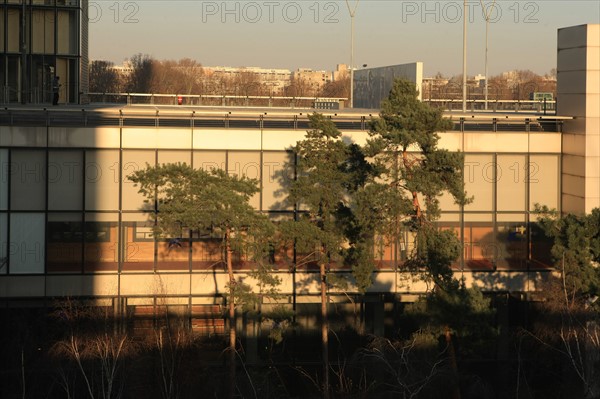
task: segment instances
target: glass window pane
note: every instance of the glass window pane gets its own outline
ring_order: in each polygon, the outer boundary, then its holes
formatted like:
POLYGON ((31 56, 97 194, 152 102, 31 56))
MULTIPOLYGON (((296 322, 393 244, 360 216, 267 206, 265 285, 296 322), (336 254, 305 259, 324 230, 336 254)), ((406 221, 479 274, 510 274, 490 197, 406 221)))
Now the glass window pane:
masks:
POLYGON ((294 207, 285 204, 285 200, 289 183, 293 180, 294 175, 293 162, 293 154, 285 152, 263 152, 263 163, 262 188, 263 192, 262 205, 263 210, 290 210, 294 207))
POLYGON ((63 10, 59 10, 57 14, 57 49, 59 54, 64 54, 77 55, 77 44, 79 37, 76 29, 77 27, 77 22, 75 12, 63 10))
POLYGON ((454 197, 447 191, 443 191, 441 196, 439 198, 438 196, 440 210, 443 211, 458 211, 460 210, 460 206, 456 203, 454 197))
POLYGON ((226 266, 223 260, 221 240, 217 238, 211 238, 204 234, 200 235, 196 232, 193 232, 192 237, 192 270, 226 270, 226 266))
POLYGON ((560 194, 559 189, 559 155, 531 155, 530 158, 528 179, 530 190, 530 210, 533 210, 535 203, 548 206, 551 209, 558 209, 558 203, 560 194))
MULTIPOLYGON (((0 27, 0 51, 4 53, 4 46, 5 38, 4 25, 5 21, 4 16, 4 9, 0 9, 0 22, 1 20, 0 27)), ((4 76, 3 74, 0 76, 4 76)))
POLYGON ((119 206, 119 152, 111 150, 99 150, 95 151, 86 151, 85 174, 85 208, 88 210, 118 210, 119 206))
POLYGON ((45 245, 45 225, 44 214, 38 213, 14 213, 10 215, 10 241, 8 246, 10 255, 9 264, 9 269, 11 274, 39 273, 44 273, 45 245))
POLYGON ((122 254, 122 271, 153 271, 154 267, 155 241, 152 229, 154 224, 150 214, 141 214, 123 214, 122 219, 122 235, 123 239, 122 254))
MULTIPOLYGON (((435 222, 437 227, 441 230, 448 230, 453 232, 456 236, 458 240, 460 240, 461 234, 460 219, 460 215, 456 213, 448 214, 446 213, 441 216, 439 220, 435 222)), ((456 270, 461 270, 461 260, 460 255, 451 265, 452 268, 456 270)))
POLYGON ((47 273, 59 273, 63 272, 78 273, 82 272, 83 250, 83 226, 81 214, 61 214, 49 213, 47 227, 47 273))
POLYGON ((186 163, 187 165, 191 165, 191 151, 173 151, 159 150, 158 153, 158 164, 169 164, 186 163))
POLYGON ((8 267, 8 245, 7 241, 8 225, 8 215, 5 213, 0 213, 0 274, 6 274, 8 267))
POLYGON ((136 171, 145 169, 147 165, 154 166, 155 164, 155 151, 143 151, 131 150, 129 151, 123 151, 123 176, 122 199, 122 210, 135 210, 137 211, 146 210, 153 207, 153 204, 146 204, 142 195, 138 193, 139 188, 127 177, 136 171))
POLYGON ((497 174, 496 178, 497 184, 497 211, 525 211, 526 203, 526 186, 528 166, 526 162, 526 156, 522 155, 497 155, 497 174))
POLYGON ((48 189, 49 201, 48 206, 50 210, 81 210, 83 205, 83 156, 82 152, 76 151, 49 151, 48 174, 48 189))
POLYGON ((498 255, 496 267, 500 270, 527 270, 528 246, 528 235, 529 233, 525 215, 523 214, 499 214, 497 217, 497 232, 496 237, 498 248, 497 255, 498 255))
POLYGON ((464 253, 465 269, 474 270, 493 270, 497 257, 497 248, 494 233, 492 214, 465 214, 464 219, 465 219, 463 232, 464 242, 464 253))
POLYGON ((118 215, 107 213, 86 213, 84 227, 84 272, 88 273, 118 270, 119 239, 118 234, 118 215))
POLYGON ((20 24, 21 14, 20 10, 14 9, 10 8, 12 9, 8 9, 7 15, 8 19, 7 24, 7 50, 10 52, 18 52, 19 50, 20 28, 19 30, 20 24))
POLYGON ((465 188, 468 196, 473 198, 473 202, 465 207, 465 211, 493 211, 493 187, 495 171, 495 166, 492 155, 465 155, 465 166, 464 170, 465 188))
MULTIPOLYGON (((260 162, 260 152, 244 152, 230 151, 228 154, 227 167, 227 171, 229 175, 243 176, 260 181, 261 177, 260 162)), ((257 192, 249 201, 250 205, 256 209, 260 209, 260 192, 257 192)))
POLYGON ((8 149, 0 149, 0 210, 6 210, 8 207, 8 189, 9 174, 8 149))
MULTIPOLYGON (((190 266, 190 235, 188 229, 180 229, 179 232, 174 232, 171 236, 163 237, 157 239, 157 270, 161 271, 178 270, 176 271, 189 270, 190 266)), ((151 227, 149 229, 151 232, 151 227)))
POLYGON ((225 169, 226 161, 226 151, 195 151, 193 154, 193 160, 194 168, 207 170, 210 169, 225 169))
POLYGON ((549 269, 554 267, 551 251, 553 246, 553 239, 547 236, 542 228, 536 223, 531 222, 529 225, 530 230, 531 250, 531 260, 530 267, 533 269, 549 269))
POLYGON ((45 210, 46 194, 46 154, 42 151, 18 150, 13 150, 11 161, 11 209, 16 210, 45 210))

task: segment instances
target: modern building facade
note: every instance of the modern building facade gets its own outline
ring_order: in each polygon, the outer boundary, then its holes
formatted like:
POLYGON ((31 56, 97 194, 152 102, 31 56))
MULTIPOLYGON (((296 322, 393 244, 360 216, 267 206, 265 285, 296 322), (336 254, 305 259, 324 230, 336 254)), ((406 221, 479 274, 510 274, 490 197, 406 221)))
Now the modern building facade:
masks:
MULTIPOLYGON (((261 180, 261 192, 251 199, 252 206, 276 220, 294 217, 294 210, 284 204, 286 181, 293 177, 295 165, 290 148, 305 135, 308 125, 307 110, 185 109, 132 107, 74 110, 8 109, 0 112, 0 298, 42 298, 68 296, 139 299, 165 295, 176 301, 211 302, 224 291, 227 278, 218 243, 182 232, 181 246, 171 247, 167 240, 156 240, 152 235, 152 219, 140 194, 126 176, 148 164, 185 162, 199 168, 218 168, 261 180)), ((531 227, 535 202, 560 209, 561 201, 562 118, 521 114, 497 114, 492 116, 454 115, 455 129, 441 134, 440 147, 465 152, 465 190, 476 199, 462 210, 448 198, 443 198, 440 227, 455 230, 464 243, 463 254, 454 267, 458 276, 487 290, 531 291, 550 265, 547 244, 531 227)), ((406 294, 426 292, 427 286, 412 281, 401 265, 411 240, 400 240, 394 247, 373 249, 379 256, 372 294, 406 294)), ((318 298, 318 273, 309 268, 296 266, 293 261, 277 263, 277 272, 283 280, 282 292, 297 301, 299 295, 309 301, 318 298)), ((368 136, 370 113, 326 111, 348 139, 363 144, 368 136)), ((350 269, 339 268, 338 273, 349 274, 350 269)), ((239 273, 246 273, 240 262, 239 273)))
POLYGON ((3 0, 0 4, 0 85, 2 89, 0 99, 1 103, 51 103, 53 91, 52 83, 55 76, 60 78, 59 98, 60 103, 80 103, 81 93, 87 92, 88 40, 88 29, 87 0, 3 0))
MULTIPOLYGON (((0 298, 8 303, 44 303, 56 297, 90 298, 123 311, 160 303, 189 309, 222 303, 228 279, 217 242, 182 231, 178 246, 152 236, 151 213, 127 175, 150 164, 185 162, 197 168, 217 168, 258 179, 262 190, 250 201, 255 208, 276 220, 295 218, 295 210, 284 204, 286 181, 294 177, 294 156, 289 150, 306 135, 309 109, 174 107, 129 106, 125 107, 45 109, 41 107, 7 107, 0 111, 0 298)), ((522 112, 448 113, 455 125, 452 130, 440 133, 440 147, 465 153, 465 183, 467 192, 476 199, 463 209, 443 197, 439 227, 454 230, 464 243, 461 256, 454 266, 456 276, 486 291, 508 292, 525 296, 536 291, 552 269, 547 240, 535 229, 535 203, 564 211, 585 212, 597 205, 598 185, 598 135, 598 25, 559 30, 559 110, 557 116, 522 112), (562 61, 561 52, 571 50, 586 56, 562 61), (571 83, 562 83, 571 75, 587 83, 572 88, 571 83)), ((411 241, 407 239, 385 248, 374 248, 378 256, 374 283, 367 296, 373 300, 374 325, 382 328, 385 302, 410 300, 429 289, 426 284, 415 279, 401 266, 411 241)), ((293 257, 289 262, 278 259, 275 272, 282 279, 281 292, 292 307, 319 303, 319 273, 295 263, 293 257)), ((323 111, 334 121, 346 139, 363 144, 368 136, 369 120, 378 110, 323 111)), ((342 302, 359 293, 351 288, 345 293, 331 291, 331 300, 342 302)), ((246 278, 243 255, 238 253, 235 260, 238 276, 246 278)), ((340 267, 333 272, 349 276, 350 268, 340 267)), ((58 13, 60 5, 54 3, 48 8, 58 13)))
POLYGON ((562 196, 563 212, 588 213, 594 208, 600 207, 600 25, 582 25, 558 30, 557 85, 557 113, 574 116, 572 120, 565 122, 565 134, 563 138, 563 192, 562 196))

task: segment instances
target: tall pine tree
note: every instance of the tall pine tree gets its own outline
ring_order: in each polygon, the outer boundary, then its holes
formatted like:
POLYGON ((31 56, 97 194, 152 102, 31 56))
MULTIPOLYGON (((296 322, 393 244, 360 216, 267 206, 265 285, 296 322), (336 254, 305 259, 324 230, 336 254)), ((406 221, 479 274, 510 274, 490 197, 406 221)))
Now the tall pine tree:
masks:
MULTIPOLYGON (((229 382, 226 386, 229 398, 235 396, 236 353, 236 333, 235 320, 236 306, 241 305, 240 298, 247 298, 251 288, 235 279, 232 261, 235 249, 243 249, 245 258, 259 266, 268 258, 270 249, 269 240, 274 235, 274 227, 266 216, 259 213, 249 204, 249 200, 258 190, 258 181, 244 177, 232 176, 221 170, 204 171, 185 164, 167 164, 144 169, 134 173, 129 179, 139 185, 139 192, 146 197, 148 203, 155 205, 156 235, 164 237, 179 237, 183 228, 200 234, 218 238, 222 244, 222 260, 226 265, 229 278, 227 286, 228 292, 229 346, 229 382)), ((279 282, 267 273, 253 273, 254 278, 265 277, 265 282, 258 282, 261 287, 274 285, 279 282)))
POLYGON ((388 246, 394 245, 408 231, 412 241, 403 243, 407 251, 407 265, 421 272, 439 288, 457 288, 450 266, 460 255, 460 243, 457 236, 451 231, 439 231, 433 222, 440 217, 440 197, 448 192, 460 206, 470 202, 464 189, 463 172, 463 154, 438 148, 439 136, 437 132, 452 129, 452 123, 447 119, 443 118, 441 112, 418 100, 418 93, 413 83, 405 80, 396 80, 387 99, 382 102, 382 108, 378 118, 373 119, 368 143, 365 150, 368 155, 374 158, 374 167, 381 171, 379 193, 380 223, 375 227, 377 234, 384 238, 388 246))

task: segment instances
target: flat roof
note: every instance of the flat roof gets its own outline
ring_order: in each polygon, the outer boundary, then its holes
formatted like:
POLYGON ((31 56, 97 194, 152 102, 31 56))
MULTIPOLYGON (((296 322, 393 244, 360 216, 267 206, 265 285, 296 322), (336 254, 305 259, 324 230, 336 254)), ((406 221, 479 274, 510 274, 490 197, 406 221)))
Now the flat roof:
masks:
MULTIPOLYGON (((183 117, 188 118, 192 115, 200 117, 205 116, 221 117, 225 116, 234 117, 256 117, 262 115, 274 117, 291 117, 308 115, 316 112, 328 116, 335 117, 339 119, 351 119, 376 117, 379 113, 379 109, 327 109, 276 107, 246 107, 224 106, 172 105, 160 105, 138 104, 133 105, 117 104, 62 105, 57 106, 43 105, 11 105, 0 108, 0 112, 65 112, 93 112, 113 116, 117 114, 148 117, 157 116, 183 117)), ((493 119, 504 120, 522 120, 526 119, 539 120, 569 120, 574 118, 570 116, 561 116, 528 110, 518 111, 505 111, 497 112, 489 110, 463 112, 459 111, 444 111, 442 115, 453 120, 489 120, 493 119)))

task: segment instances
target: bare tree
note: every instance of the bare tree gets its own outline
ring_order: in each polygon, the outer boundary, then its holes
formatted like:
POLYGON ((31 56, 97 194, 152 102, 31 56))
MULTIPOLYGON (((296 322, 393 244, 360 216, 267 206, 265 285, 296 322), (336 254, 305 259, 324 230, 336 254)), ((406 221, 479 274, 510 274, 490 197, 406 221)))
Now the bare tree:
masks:
POLYGON ((114 68, 114 64, 112 62, 97 60, 90 63, 89 74, 89 90, 93 93, 116 93, 120 91, 122 86, 120 76, 114 68))
POLYGON ((143 54, 134 55, 129 61, 132 67, 132 70, 128 77, 125 87, 126 91, 134 93, 150 93, 152 89, 152 83, 156 61, 148 55, 143 54))
MULTIPOLYGON (((73 362, 78 373, 83 379, 84 388, 90 399, 100 398, 104 399, 121 398, 123 391, 123 370, 122 365, 126 357, 134 352, 134 346, 128 336, 114 328, 108 309, 100 309, 67 300, 60 306, 55 315, 66 324, 67 335, 53 345, 52 352, 56 355, 65 359, 69 362, 73 362)), ((60 383, 68 397, 76 397, 75 384, 68 380, 74 376, 61 365, 58 369, 60 383)))

